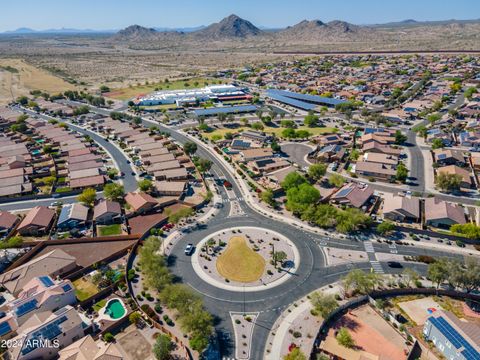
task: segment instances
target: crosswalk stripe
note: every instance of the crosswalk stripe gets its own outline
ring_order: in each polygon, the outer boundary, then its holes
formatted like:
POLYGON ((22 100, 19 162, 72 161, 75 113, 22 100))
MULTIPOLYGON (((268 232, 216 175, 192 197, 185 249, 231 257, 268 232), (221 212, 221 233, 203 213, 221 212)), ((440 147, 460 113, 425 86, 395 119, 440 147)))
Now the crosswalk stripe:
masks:
POLYGON ((375 251, 373 245, 370 241, 365 241, 364 244, 365 251, 370 253, 374 253, 375 251))

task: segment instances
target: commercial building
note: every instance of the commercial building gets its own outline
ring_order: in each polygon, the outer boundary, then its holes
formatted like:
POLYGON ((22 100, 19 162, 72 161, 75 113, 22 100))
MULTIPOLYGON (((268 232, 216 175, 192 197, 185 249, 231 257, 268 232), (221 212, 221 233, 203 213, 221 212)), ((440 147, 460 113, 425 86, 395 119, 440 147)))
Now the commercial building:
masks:
POLYGON ((197 89, 193 89, 158 91, 146 96, 138 98, 134 102, 140 106, 151 106, 169 104, 175 104, 178 106, 183 106, 188 104, 192 104, 209 101, 231 100, 234 96, 237 101, 241 98, 247 98, 248 94, 245 93, 245 89, 232 85, 212 85, 197 89))
POLYGON ((315 95, 311 95, 298 93, 282 90, 270 89, 266 91, 266 96, 275 101, 301 109, 307 111, 313 110, 317 108, 317 106, 329 106, 333 107, 340 104, 345 103, 345 101, 337 99, 319 96, 315 95))

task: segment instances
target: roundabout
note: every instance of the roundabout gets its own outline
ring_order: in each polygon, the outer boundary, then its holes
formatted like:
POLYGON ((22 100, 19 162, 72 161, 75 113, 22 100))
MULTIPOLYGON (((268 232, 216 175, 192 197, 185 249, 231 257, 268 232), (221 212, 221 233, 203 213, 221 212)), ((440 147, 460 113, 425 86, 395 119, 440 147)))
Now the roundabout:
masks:
POLYGON ((192 257, 192 266, 197 275, 204 281, 215 287, 230 291, 245 292, 251 292, 265 290, 281 284, 288 280, 296 271, 301 258, 296 246, 285 236, 273 230, 259 227, 243 226, 219 230, 200 240, 192 257))

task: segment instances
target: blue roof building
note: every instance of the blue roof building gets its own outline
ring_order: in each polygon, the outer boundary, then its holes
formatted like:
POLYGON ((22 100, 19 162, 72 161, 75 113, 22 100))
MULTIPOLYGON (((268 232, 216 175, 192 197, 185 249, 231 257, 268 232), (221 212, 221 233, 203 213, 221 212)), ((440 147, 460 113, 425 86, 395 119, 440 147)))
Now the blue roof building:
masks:
POLYGON ((267 92, 267 96, 274 100, 308 111, 316 108, 316 106, 335 106, 339 104, 345 103, 346 101, 338 99, 306 94, 302 94, 284 90, 269 89, 267 92))
POLYGON ((476 360, 480 359, 480 327, 472 323, 460 321, 456 316, 449 312, 445 311, 436 311, 427 320, 424 326, 423 333, 426 339, 432 342, 439 351, 449 360, 476 360))
POLYGON ((197 109, 192 111, 197 117, 204 116, 213 116, 217 115, 221 113, 226 114, 235 114, 253 112, 257 111, 257 107, 254 105, 242 105, 238 106, 232 106, 214 107, 203 109, 197 109))

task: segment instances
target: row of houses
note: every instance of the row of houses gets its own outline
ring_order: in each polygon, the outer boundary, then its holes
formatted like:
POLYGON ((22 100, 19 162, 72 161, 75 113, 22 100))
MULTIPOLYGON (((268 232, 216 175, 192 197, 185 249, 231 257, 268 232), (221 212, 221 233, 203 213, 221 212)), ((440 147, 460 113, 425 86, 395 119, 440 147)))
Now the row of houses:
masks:
POLYGON ((424 199, 403 194, 397 194, 387 193, 377 196, 372 187, 365 184, 351 182, 346 184, 331 195, 329 199, 331 203, 337 204, 343 206, 353 207, 365 210, 371 206, 375 201, 376 196, 380 199, 381 204, 378 208, 377 215, 382 218, 401 223, 423 223, 428 226, 439 228, 449 229, 452 224, 466 224, 468 217, 475 222, 477 215, 474 209, 465 208, 457 204, 441 200, 435 197, 426 198, 424 199))
POLYGON ((108 344, 99 340, 95 341, 91 335, 96 330, 97 326, 91 318, 84 312, 77 310, 77 303, 76 290, 72 282, 64 277, 80 267, 76 258, 60 249, 54 249, 34 258, 27 262, 3 273, 0 277, 2 303, 0 307, 0 339, 4 341, 9 340, 18 346, 9 346, 6 354, 9 359, 21 360, 58 358, 59 359, 116 359, 120 360, 124 358, 120 349, 114 344, 108 344))

